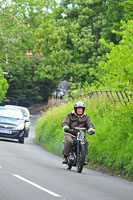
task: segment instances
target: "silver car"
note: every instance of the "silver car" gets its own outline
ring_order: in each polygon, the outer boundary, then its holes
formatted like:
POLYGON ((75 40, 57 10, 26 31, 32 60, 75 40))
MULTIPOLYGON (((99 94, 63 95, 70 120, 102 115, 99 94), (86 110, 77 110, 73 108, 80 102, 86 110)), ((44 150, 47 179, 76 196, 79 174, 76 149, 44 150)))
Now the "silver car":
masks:
POLYGON ((0 107, 0 137, 5 138, 18 139, 19 143, 24 143, 25 133, 25 120, 23 115, 21 111, 17 109, 13 108, 10 108, 0 107))
POLYGON ((5 105, 5 107, 10 108, 15 108, 21 110, 21 111, 23 114, 25 121, 26 119, 25 128, 25 137, 28 137, 30 128, 30 117, 31 119, 32 115, 30 115, 30 113, 28 109, 28 108, 20 106, 12 105, 5 105))

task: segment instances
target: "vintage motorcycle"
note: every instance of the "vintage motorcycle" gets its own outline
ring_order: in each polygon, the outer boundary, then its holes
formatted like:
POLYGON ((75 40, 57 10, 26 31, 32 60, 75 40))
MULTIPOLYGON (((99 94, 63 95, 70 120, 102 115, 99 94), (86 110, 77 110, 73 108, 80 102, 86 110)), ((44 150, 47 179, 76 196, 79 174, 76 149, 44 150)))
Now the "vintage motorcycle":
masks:
POLYGON ((86 128, 82 128, 76 127, 75 129, 77 136, 75 137, 73 137, 71 144, 71 148, 70 153, 68 159, 67 169, 71 170, 71 169, 73 166, 77 168, 77 172, 80 173, 81 173, 85 162, 85 151, 86 151, 85 147, 85 143, 84 138, 85 140, 85 134, 86 128))

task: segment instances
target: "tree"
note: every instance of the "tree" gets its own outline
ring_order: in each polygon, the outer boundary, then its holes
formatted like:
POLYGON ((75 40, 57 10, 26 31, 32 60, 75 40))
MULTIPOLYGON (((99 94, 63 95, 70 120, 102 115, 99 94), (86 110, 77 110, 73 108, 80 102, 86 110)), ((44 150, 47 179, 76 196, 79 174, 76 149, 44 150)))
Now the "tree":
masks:
POLYGON ((27 105, 38 102, 46 100, 50 94, 52 89, 55 87, 55 83, 51 83, 46 79, 41 81, 35 74, 35 69, 37 69, 39 59, 35 56, 36 52, 41 49, 34 49, 35 44, 36 40, 35 33, 36 29, 44 19, 47 14, 49 8, 53 5, 52 1, 22 1, 12 0, 11 4, 4 3, 5 7, 1 7, 1 33, 1 41, 0 39, 1 45, 0 56, 2 61, 1 66, 3 70, 8 72, 8 75, 6 75, 7 80, 9 84, 9 88, 6 97, 6 101, 15 104, 23 104, 27 105), (26 57, 26 50, 33 49, 33 57, 26 57))
POLYGON ((6 80, 3 75, 3 73, 0 67, 0 103, 1 103, 5 96, 6 90, 7 92, 8 85, 6 80))
POLYGON ((27 104, 28 100, 31 103, 46 100, 57 85, 60 80, 73 80, 74 83, 81 83, 82 86, 86 81, 90 86, 94 83, 99 83, 99 68, 97 67, 100 62, 105 62, 108 58, 104 55, 111 50, 110 45, 104 45, 100 42, 102 38, 107 42, 112 42, 117 45, 123 36, 111 31, 115 29, 115 30, 119 31, 120 27, 120 20, 124 18, 127 11, 131 11, 130 6, 123 0, 81 0, 67 0, 61 2, 60 6, 53 0, 46 1, 36 0, 31 1, 29 0, 13 0, 9 3, 3 0, 4 6, 1 6, 1 11, 0 15, 1 19, 0 24, 1 32, 0 43, 1 47, 0 52, 1 67, 3 71, 7 71, 9 73, 6 77, 9 84, 9 88, 6 96, 7 100, 16 104, 23 101, 27 104), (29 50, 32 49, 32 57, 25 57, 26 50, 29 50), (42 52, 43 56, 37 57, 37 53, 42 52))
POLYGON ((103 38, 108 42, 112 41, 115 43, 119 42, 120 38, 117 38, 115 33, 111 33, 115 26, 118 30, 119 28, 120 21, 124 14, 123 7, 120 3, 122 0, 111 1, 91 0, 81 0, 83 1, 75 0, 67 1, 62 1, 61 6, 65 15, 64 21, 66 21, 67 43, 67 49, 69 49, 71 56, 70 62, 68 60, 67 67, 66 73, 67 71, 67 78, 72 77, 74 82, 81 82, 83 85, 86 80, 90 84, 95 81, 97 77, 93 71, 95 71, 96 67, 100 61, 106 60, 105 53, 110 50, 107 49, 100 44, 100 39, 103 38))
MULTIPOLYGON (((127 89, 132 90, 133 88, 133 53, 132 55, 133 50, 132 47, 133 35, 132 31, 133 27, 133 20, 131 20, 126 23, 127 22, 122 22, 121 31, 115 32, 117 34, 121 35, 122 39, 118 45, 116 45, 110 44, 111 52, 106 54, 107 60, 107 62, 100 62, 97 69, 98 71, 97 75, 99 80, 100 80, 100 84, 98 81, 98 85, 99 83, 101 88, 102 87, 110 89, 127 89)), ((104 40, 103 42, 107 45, 104 40)))

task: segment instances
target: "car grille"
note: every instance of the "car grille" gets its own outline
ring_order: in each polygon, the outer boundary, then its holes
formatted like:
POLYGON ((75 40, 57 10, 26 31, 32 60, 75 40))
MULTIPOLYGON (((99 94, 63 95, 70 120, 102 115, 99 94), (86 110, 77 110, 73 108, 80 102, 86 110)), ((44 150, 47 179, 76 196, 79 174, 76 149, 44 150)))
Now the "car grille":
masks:
POLYGON ((15 128, 16 126, 17 125, 12 125, 0 124, 0 129, 6 129, 11 130, 15 128))

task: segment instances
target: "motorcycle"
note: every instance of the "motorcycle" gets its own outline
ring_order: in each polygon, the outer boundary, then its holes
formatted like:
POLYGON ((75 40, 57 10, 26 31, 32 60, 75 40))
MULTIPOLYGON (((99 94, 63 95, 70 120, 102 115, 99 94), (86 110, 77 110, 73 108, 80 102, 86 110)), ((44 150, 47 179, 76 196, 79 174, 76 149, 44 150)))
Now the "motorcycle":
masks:
POLYGON ((76 127, 75 130, 77 134, 77 136, 75 137, 73 137, 71 144, 71 148, 70 153, 68 159, 67 169, 71 170, 71 169, 73 166, 77 168, 77 172, 80 173, 81 173, 85 162, 85 151, 86 153, 85 144, 84 138, 85 140, 85 134, 86 128, 82 128, 76 127))

